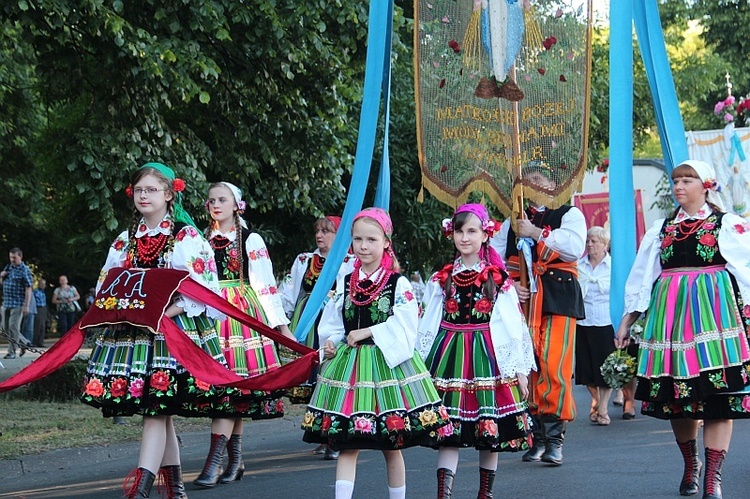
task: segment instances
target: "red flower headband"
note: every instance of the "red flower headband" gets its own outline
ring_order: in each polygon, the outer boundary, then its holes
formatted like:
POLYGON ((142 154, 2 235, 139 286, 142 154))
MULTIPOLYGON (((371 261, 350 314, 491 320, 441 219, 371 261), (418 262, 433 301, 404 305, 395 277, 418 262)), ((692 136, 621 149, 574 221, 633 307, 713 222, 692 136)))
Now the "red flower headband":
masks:
MULTIPOLYGON (((174 178, 172 185, 172 189, 178 193, 184 191, 186 186, 185 182, 179 178, 174 178)), ((132 198, 133 196, 133 187, 130 183, 125 190, 126 196, 132 198)))

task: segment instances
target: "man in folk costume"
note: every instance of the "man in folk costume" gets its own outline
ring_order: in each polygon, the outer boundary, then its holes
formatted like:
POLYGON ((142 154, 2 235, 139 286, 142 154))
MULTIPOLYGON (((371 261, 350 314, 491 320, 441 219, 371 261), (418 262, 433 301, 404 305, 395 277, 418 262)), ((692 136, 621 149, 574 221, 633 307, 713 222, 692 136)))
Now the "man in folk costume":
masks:
MULTIPOLYGON (((529 406, 535 423, 533 447, 523 455, 523 461, 542 461, 556 466, 562 464, 562 448, 567 423, 576 417, 572 378, 573 374, 576 321, 585 317, 583 299, 577 277, 577 261, 584 253, 587 229, 584 217, 580 210, 569 205, 549 209, 530 201, 525 218, 517 219, 515 231, 507 218, 490 243, 506 261, 509 274, 517 281, 515 285, 521 302, 529 302, 528 320, 538 366, 537 371, 531 373, 529 382, 530 396, 529 406), (520 284, 519 248, 525 244, 530 250, 526 256, 529 279, 528 287, 520 284)), ((541 161, 533 161, 524 167, 522 174, 524 180, 535 185, 543 192, 552 192, 556 187, 551 168, 541 161)))

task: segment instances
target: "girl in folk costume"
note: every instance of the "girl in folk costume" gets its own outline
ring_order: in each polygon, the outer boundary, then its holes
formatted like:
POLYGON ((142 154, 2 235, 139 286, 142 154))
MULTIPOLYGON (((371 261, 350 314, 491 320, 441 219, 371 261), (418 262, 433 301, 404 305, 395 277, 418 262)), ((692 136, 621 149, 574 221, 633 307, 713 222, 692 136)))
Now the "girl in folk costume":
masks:
POLYGON ((617 330, 616 346, 621 348, 628 345, 630 327, 645 310, 646 322, 639 342, 636 398, 642 401, 642 414, 669 420, 684 461, 684 471, 679 488, 681 495, 698 494, 701 467, 704 473, 704 498, 721 498, 721 471, 731 438, 733 419, 750 417, 750 357, 745 322, 750 314, 750 262, 747 251, 750 246, 750 224, 740 217, 723 211, 712 166, 702 161, 688 160, 677 166, 672 172, 674 195, 680 206, 669 218, 657 221, 644 237, 627 281, 625 292, 625 314, 617 330), (703 423, 704 464, 698 456, 697 437, 701 419, 703 423))
MULTIPOLYGON (((168 486, 167 495, 171 498, 187 498, 182 481, 178 443, 172 419, 173 415, 195 417, 225 411, 225 398, 238 395, 240 390, 215 388, 194 378, 168 351, 164 334, 124 323, 105 328, 97 340, 89 361, 82 402, 102 409, 104 417, 143 415, 143 427, 138 467, 125 482, 134 477, 134 484, 125 490, 125 497, 132 498, 148 497, 156 474, 161 474, 168 486)), ((135 172, 127 191, 136 203, 130 228, 120 234, 111 246, 99 280, 100 288, 108 271, 114 268, 167 268, 187 271, 192 279, 218 293, 218 282, 213 252, 182 207, 180 193, 185 186, 169 167, 159 163, 147 163, 135 172)), ((178 295, 165 312, 193 341, 219 362, 226 365, 212 317, 219 317, 218 312, 184 296, 178 295)), ((93 307, 112 308, 100 298, 93 307)))
MULTIPOLYGON (((285 311, 291 319, 290 328, 306 345, 317 350, 320 347, 317 330, 320 314, 316 321, 316 325, 303 335, 301 331, 297 331, 297 324, 320 274, 341 223, 341 218, 336 216, 327 216, 316 220, 314 227, 316 244, 317 248, 312 252, 300 253, 294 261, 287 285, 283 289, 282 295, 285 311)), ((317 379, 318 370, 316 368, 307 383, 289 390, 287 394, 292 403, 308 403, 317 379)), ((338 283, 342 282, 344 277, 353 271, 354 255, 347 254, 338 271, 336 281, 329 297, 333 295, 333 291, 338 283)), ((329 460, 337 459, 339 453, 322 443, 312 453, 317 454, 324 454, 324 459, 329 460)))
POLYGON ((416 445, 433 445, 439 438, 439 430, 449 422, 424 364, 414 350, 418 320, 418 309, 409 280, 398 273, 399 267, 392 249, 392 225, 389 215, 380 208, 368 208, 356 214, 352 228, 353 248, 356 257, 353 273, 346 277, 344 286, 326 306, 319 327, 320 341, 323 345, 322 354, 326 360, 321 366, 317 384, 302 423, 305 441, 312 443, 329 443, 333 449, 341 451, 336 471, 336 499, 350 499, 353 492, 359 449, 380 449, 383 453, 387 463, 389 498, 405 498, 405 468, 400 449, 416 445))
MULTIPOLYGON (((250 232, 241 216, 246 206, 238 187, 226 181, 210 185, 206 207, 212 219, 206 234, 215 256, 222 296, 247 314, 291 337, 276 284, 271 260, 264 242, 260 235, 250 232)), ((242 478, 244 471, 241 446, 244 416, 256 419, 283 417, 283 392, 250 391, 235 399, 229 415, 212 420, 210 449, 201 473, 193 483, 202 487, 212 487, 219 483, 228 483, 242 478), (222 474, 221 465, 225 448, 230 458, 226 469, 222 474)), ((281 364, 273 341, 230 318, 217 323, 224 355, 231 370, 243 377, 256 376, 279 368, 281 364)))
POLYGON ((438 499, 450 498, 454 475, 458 466, 460 448, 473 447, 480 452, 480 481, 479 498, 490 498, 498 461, 496 452, 520 450, 530 445, 531 419, 527 409, 528 383, 527 376, 535 367, 531 340, 515 289, 498 254, 488 244, 488 240, 500 224, 489 218, 486 208, 479 204, 466 204, 459 207, 452 218, 444 221, 444 232, 452 237, 457 251, 457 258, 431 277, 427 285, 424 300, 424 314, 420 322, 417 348, 432 373, 434 383, 453 424, 440 430, 444 438, 438 445, 438 499))

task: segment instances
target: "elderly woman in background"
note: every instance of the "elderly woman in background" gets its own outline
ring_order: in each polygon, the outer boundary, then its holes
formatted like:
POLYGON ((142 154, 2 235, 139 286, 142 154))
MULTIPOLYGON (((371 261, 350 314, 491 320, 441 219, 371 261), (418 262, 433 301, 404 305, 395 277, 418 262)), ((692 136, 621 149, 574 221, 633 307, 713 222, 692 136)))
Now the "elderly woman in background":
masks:
POLYGON ((576 357, 575 376, 576 384, 586 385, 592 397, 589 419, 592 423, 607 427, 611 421, 608 412, 608 403, 612 390, 603 379, 600 368, 607 356, 615 350, 614 333, 609 310, 611 263, 611 258, 607 251, 610 239, 609 234, 603 227, 595 226, 588 230, 586 243, 587 253, 578 262, 579 281, 583 295, 586 318, 578 321, 576 339, 576 357))

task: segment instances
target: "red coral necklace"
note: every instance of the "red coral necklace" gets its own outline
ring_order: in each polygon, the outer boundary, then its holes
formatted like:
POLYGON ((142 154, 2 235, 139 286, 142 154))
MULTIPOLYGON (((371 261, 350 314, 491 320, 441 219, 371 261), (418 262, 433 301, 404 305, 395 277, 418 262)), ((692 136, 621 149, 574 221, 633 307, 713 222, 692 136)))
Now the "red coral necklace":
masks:
POLYGON ((213 249, 217 251, 225 249, 230 246, 234 242, 222 236, 218 235, 210 239, 210 244, 213 249))
POLYGON ((378 296, 387 283, 390 277, 393 272, 379 267, 377 270, 360 281, 357 279, 358 269, 355 269, 350 278, 350 299, 353 304, 357 306, 366 306, 373 302, 378 296), (370 276, 382 269, 382 273, 376 281, 370 281, 370 276), (363 287, 359 283, 368 281, 372 282, 368 285, 363 287), (355 296, 363 296, 366 298, 361 301, 356 299, 355 296))
POLYGON ((700 230, 707 219, 700 219, 691 222, 689 221, 682 221, 677 224, 677 231, 679 234, 672 236, 674 241, 680 242, 685 240, 689 237, 694 234, 699 230, 700 230))
POLYGON ((458 273, 452 276, 453 282, 460 287, 467 287, 471 285, 477 280, 478 272, 474 270, 466 270, 458 273), (461 273, 465 275, 465 277, 461 277, 461 273))

